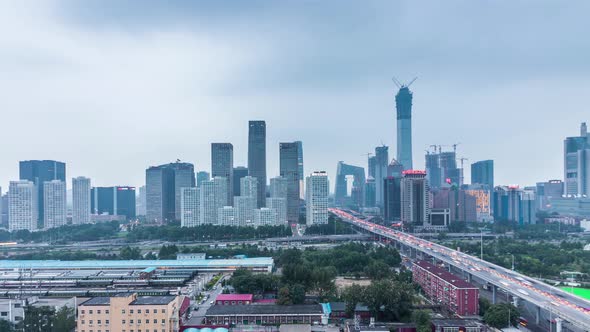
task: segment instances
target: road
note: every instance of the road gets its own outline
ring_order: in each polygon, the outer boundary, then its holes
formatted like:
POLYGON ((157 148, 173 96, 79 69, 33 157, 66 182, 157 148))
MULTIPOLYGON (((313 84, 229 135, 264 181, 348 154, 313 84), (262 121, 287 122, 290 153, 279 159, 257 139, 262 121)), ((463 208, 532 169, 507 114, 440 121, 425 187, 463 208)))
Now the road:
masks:
POLYGON ((330 212, 344 220, 370 232, 396 241, 404 245, 424 253, 436 259, 465 271, 475 277, 505 290, 513 296, 531 303, 542 309, 548 311, 579 328, 590 331, 590 302, 561 290, 511 270, 499 266, 480 259, 419 238, 409 234, 401 232, 379 225, 368 222, 345 211, 331 208, 330 212))
POLYGON ((204 299, 199 303, 191 299, 191 317, 189 321, 188 325, 197 325, 202 323, 205 316, 207 310, 211 307, 212 303, 216 299, 218 295, 222 293, 223 289, 221 285, 222 281, 229 277, 229 275, 225 273, 211 290, 207 291, 202 290, 204 286, 215 274, 209 274, 205 275, 203 281, 197 284, 203 285, 195 289, 195 294, 198 294, 200 292, 204 295, 204 299))

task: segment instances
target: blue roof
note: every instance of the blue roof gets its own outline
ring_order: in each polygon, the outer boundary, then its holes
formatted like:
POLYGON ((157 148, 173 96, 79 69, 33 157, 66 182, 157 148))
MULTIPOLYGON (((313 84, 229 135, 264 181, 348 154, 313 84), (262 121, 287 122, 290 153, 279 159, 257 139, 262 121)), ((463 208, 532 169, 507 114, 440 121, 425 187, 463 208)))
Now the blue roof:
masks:
POLYGON ((323 311, 324 314, 330 315, 332 312, 330 303, 321 303, 321 304, 323 311))
POLYGON ((71 261, 47 260, 0 260, 0 269, 26 269, 30 268, 55 269, 96 269, 133 268, 142 269, 152 267, 172 267, 203 268, 250 267, 268 267, 274 264, 272 257, 259 257, 255 258, 235 259, 209 259, 167 260, 93 260, 71 261))
POLYGON ((154 267, 149 267, 145 269, 141 272, 146 273, 150 273, 155 271, 157 269, 154 267))

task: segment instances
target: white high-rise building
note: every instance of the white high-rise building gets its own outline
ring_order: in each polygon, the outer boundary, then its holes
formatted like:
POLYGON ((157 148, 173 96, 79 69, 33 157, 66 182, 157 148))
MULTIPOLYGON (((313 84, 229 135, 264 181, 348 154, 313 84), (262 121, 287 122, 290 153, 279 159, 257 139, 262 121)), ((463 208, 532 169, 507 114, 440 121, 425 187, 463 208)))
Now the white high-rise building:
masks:
POLYGON ((66 182, 59 180, 53 180, 51 181, 47 181, 43 183, 44 213, 44 228, 47 229, 63 226, 67 223, 66 206, 66 182))
POLYGON ((32 231, 37 229, 38 217, 37 189, 33 181, 22 180, 20 181, 11 181, 9 185, 8 197, 9 231, 26 230, 32 231))
POLYGON ((218 225, 227 226, 238 226, 238 224, 235 217, 235 212, 233 207, 231 206, 225 206, 223 207, 218 209, 218 225))
POLYGON ((201 182, 200 193, 200 200, 199 198, 200 207, 199 211, 200 215, 199 220, 201 224, 215 224, 217 220, 217 213, 218 205, 216 200, 215 189, 215 182, 212 180, 201 182))
POLYGON ((276 216, 276 212, 274 209, 266 208, 263 208, 259 209, 255 209, 254 212, 254 223, 255 227, 264 226, 273 226, 277 224, 276 216))
POLYGON ((256 209, 256 202, 254 197, 250 196, 235 196, 234 199, 235 211, 236 221, 239 226, 250 226, 253 224, 254 214, 254 209, 256 209))
POLYGON ((306 224, 309 226, 316 224, 328 224, 328 205, 329 185, 327 173, 324 171, 315 171, 306 178, 306 224))
POLYGON ((243 196, 247 196, 254 197, 255 201, 255 206, 258 206, 257 197, 258 199, 258 179, 254 177, 250 176, 246 176, 240 179, 240 195, 243 196))
POLYGON ((270 179, 270 197, 284 198, 286 199, 287 198, 287 194, 288 180, 283 177, 279 176, 270 179))
POLYGON ((276 215, 276 220, 278 225, 282 225, 287 223, 287 202, 286 198, 274 197, 270 197, 266 199, 266 206, 271 209, 275 210, 276 215))
POLYGON ((200 225, 200 188, 190 187, 185 187, 181 189, 181 227, 194 227, 200 225))
POLYGON ((72 197, 73 201, 72 212, 72 224, 83 224, 90 223, 91 207, 91 180, 86 177, 77 177, 72 179, 72 197))
POLYGON ((136 214, 140 216, 145 216, 146 214, 146 185, 139 187, 136 208, 136 214))

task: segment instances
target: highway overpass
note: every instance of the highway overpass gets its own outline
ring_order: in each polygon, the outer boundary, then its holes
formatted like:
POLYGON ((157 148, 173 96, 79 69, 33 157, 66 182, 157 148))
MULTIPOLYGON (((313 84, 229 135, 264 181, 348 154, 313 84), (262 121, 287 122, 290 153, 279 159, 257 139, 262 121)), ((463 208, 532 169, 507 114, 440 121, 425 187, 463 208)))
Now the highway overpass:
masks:
POLYGON ((462 271, 467 274, 467 279, 476 278, 492 285, 494 300, 500 288, 513 297, 533 304, 536 308, 537 324, 540 319, 542 310, 550 312, 553 317, 557 317, 556 324, 559 330, 562 325, 562 320, 568 322, 571 326, 583 331, 590 331, 590 302, 566 292, 524 275, 466 254, 420 238, 406 233, 397 231, 387 227, 369 222, 345 210, 330 208, 329 211, 344 221, 371 233, 394 241, 398 244, 409 249, 411 256, 419 256, 432 258, 462 271))

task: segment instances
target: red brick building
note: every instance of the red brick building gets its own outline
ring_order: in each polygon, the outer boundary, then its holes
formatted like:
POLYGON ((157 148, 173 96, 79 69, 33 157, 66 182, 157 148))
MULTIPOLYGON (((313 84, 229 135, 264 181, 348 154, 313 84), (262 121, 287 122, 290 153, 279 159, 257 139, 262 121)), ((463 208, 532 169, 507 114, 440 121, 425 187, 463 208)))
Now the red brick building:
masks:
POLYGON ((251 294, 219 294, 216 299, 216 305, 244 305, 251 304, 253 301, 253 295, 251 294))
POLYGON ((460 316, 473 316, 478 315, 478 305, 479 289, 473 285, 453 274, 443 269, 425 261, 417 261, 412 265, 413 277, 414 282, 421 286, 426 296, 434 302, 443 306, 460 316))

